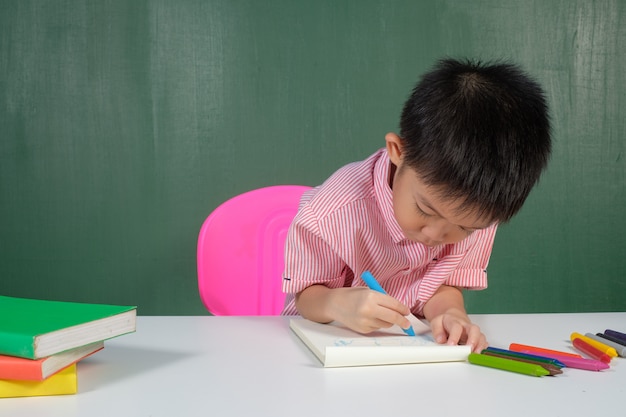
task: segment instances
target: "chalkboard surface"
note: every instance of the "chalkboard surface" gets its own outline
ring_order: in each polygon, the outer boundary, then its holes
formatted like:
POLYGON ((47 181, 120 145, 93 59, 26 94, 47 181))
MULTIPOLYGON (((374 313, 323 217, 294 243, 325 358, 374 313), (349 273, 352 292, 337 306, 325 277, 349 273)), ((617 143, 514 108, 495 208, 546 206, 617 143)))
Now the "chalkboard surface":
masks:
POLYGON ((551 165, 520 214, 499 231, 489 269, 490 289, 468 294, 467 309, 475 313, 626 311, 626 116, 626 8, 623 1, 485 0, 413 1, 336 0, 66 1, 0 0, 0 294, 14 296, 139 305, 139 315, 207 314, 196 292, 195 242, 202 221, 217 204, 239 193, 262 186, 288 183, 316 185, 344 163, 362 159, 384 145, 384 133, 397 130, 400 107, 419 75, 442 56, 514 60, 544 84, 551 105, 555 144, 551 165))

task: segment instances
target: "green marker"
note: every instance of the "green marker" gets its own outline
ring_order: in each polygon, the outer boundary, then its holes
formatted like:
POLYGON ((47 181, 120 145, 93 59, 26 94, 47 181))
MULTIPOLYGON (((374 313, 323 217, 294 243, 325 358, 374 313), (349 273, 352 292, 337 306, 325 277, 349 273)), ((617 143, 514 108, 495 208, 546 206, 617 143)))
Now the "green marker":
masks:
POLYGON ((506 359, 493 356, 484 355, 482 354, 470 353, 468 360, 472 364, 494 368, 538 377, 541 376, 546 376, 550 374, 546 369, 538 365, 518 361, 511 359, 506 359))
POLYGON ((512 351, 508 350, 491 347, 488 347, 480 353, 484 353, 483 354, 487 351, 495 353, 509 357, 512 359, 526 359, 542 363, 551 364, 561 368, 566 367, 563 363, 555 359, 548 357, 525 353, 512 351))
POLYGON ((512 359, 520 362, 531 363, 542 367, 546 369, 550 374, 550 376, 558 375, 563 373, 560 367, 549 363, 543 362, 539 362, 528 359, 508 356, 501 354, 485 349, 481 353, 485 355, 503 358, 508 359, 512 359))

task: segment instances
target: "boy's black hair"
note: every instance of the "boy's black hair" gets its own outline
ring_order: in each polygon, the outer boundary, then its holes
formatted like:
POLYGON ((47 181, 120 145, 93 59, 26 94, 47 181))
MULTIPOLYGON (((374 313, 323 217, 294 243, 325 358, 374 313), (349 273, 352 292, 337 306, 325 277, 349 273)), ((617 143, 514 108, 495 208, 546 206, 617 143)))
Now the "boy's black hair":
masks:
POLYGON ((400 131, 403 147, 403 163, 412 168, 426 184, 440 188, 443 199, 460 199, 459 210, 467 209, 476 210, 484 217, 497 222, 506 222, 519 211, 532 188, 537 182, 549 159, 551 149, 550 122, 544 93, 539 84, 527 76, 519 67, 509 63, 484 64, 468 60, 444 59, 422 77, 405 104, 401 117, 400 131))

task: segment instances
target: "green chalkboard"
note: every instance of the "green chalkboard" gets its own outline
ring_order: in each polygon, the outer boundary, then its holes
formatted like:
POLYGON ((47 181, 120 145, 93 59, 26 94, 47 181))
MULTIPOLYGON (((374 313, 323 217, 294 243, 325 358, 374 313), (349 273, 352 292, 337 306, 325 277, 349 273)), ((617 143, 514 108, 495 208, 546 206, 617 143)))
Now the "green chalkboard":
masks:
POLYGON ((551 165, 520 214, 499 231, 489 270, 491 288, 467 295, 470 312, 626 311, 626 153, 626 52, 626 7, 623 1, 483 0, 416 1, 332 0, 190 0, 86 1, 0 0, 0 293, 6 295, 139 305, 139 314, 206 314, 196 291, 195 242, 202 221, 221 201, 251 188, 282 183, 317 185, 342 164, 364 158, 383 145, 385 132, 397 130, 399 110, 417 77, 442 56, 462 56, 487 60, 503 58, 518 62, 545 86, 552 111, 555 145, 551 165))

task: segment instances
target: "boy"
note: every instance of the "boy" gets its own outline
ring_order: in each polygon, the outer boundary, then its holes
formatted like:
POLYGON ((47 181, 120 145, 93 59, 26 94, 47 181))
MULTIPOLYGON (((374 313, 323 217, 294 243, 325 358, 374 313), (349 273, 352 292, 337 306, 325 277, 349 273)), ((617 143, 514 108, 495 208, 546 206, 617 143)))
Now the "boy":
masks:
POLYGON ((316 322, 338 321, 357 332, 366 333, 389 326, 410 327, 406 315, 411 313, 429 320, 436 342, 452 344, 466 343, 477 353, 488 345, 479 327, 471 323, 464 307, 462 289, 482 289, 487 287, 486 270, 498 224, 508 221, 519 210, 547 164, 551 149, 550 126, 544 94, 540 86, 514 65, 505 63, 485 64, 478 62, 444 59, 424 75, 405 104, 400 120, 400 134, 389 133, 385 136, 386 146, 367 159, 343 167, 322 184, 303 195, 299 211, 290 228, 286 243, 283 291, 289 293, 283 314, 299 314, 316 322), (389 295, 369 290, 359 276, 366 270, 371 271, 389 295))

